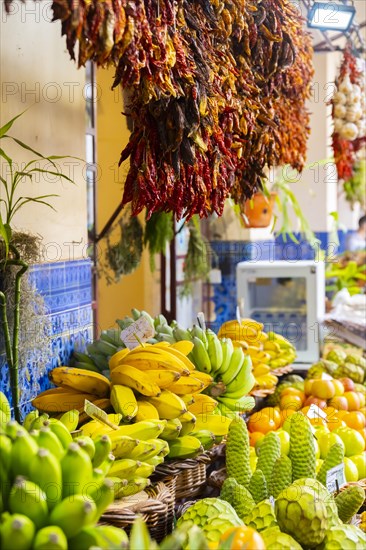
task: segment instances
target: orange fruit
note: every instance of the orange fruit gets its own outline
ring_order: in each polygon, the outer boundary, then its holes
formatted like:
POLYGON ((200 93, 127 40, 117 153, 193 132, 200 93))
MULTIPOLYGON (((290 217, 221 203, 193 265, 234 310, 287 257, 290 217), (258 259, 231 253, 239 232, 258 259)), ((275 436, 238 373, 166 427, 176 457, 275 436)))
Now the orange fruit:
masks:
POLYGON ((293 409, 285 409, 280 411, 281 417, 281 422, 280 426, 282 426, 285 420, 297 412, 293 409))
POLYGON ((329 404, 339 410, 348 410, 348 403, 347 399, 343 394, 342 396, 336 395, 331 399, 329 400, 329 404))
POLYGON ((328 426, 326 420, 320 417, 316 417, 314 418, 309 418, 310 423, 314 426, 328 426))
POLYGON ((359 410, 366 418, 366 407, 364 406, 360 408, 359 410))
POLYGON ((281 422, 281 417, 279 409, 272 407, 264 407, 260 412, 267 415, 267 416, 275 421, 276 427, 280 427, 279 426, 281 422))
POLYGON ((352 411, 345 415, 343 419, 347 426, 356 430, 360 430, 364 428, 366 425, 366 419, 364 415, 360 412, 358 411, 352 411))
POLYGON ((301 398, 302 402, 304 402, 305 398, 305 394, 301 390, 295 389, 297 388, 287 387, 289 388, 285 388, 281 393, 281 398, 286 395, 295 395, 301 398))
POLYGON ((331 417, 327 423, 326 425, 330 431, 333 431, 335 429, 346 426, 346 423, 341 418, 335 417, 331 417))
POLYGON ((335 396, 340 396, 344 394, 345 390, 343 385, 341 381, 336 379, 333 379, 332 382, 334 386, 335 390, 335 396))
POLYGON ((314 383, 314 379, 305 379, 304 384, 304 391, 305 395, 309 396, 313 392, 311 392, 313 381, 314 383))
POLYGON ((336 416, 337 416, 338 410, 333 406, 329 405, 324 408, 324 411, 328 418, 330 418, 336 416))
POLYGON ((265 434, 261 432, 257 431, 258 432, 249 432, 249 436, 250 446, 255 447, 256 443, 261 440, 264 436, 265 434))
POLYGON ((249 418, 248 423, 248 427, 251 432, 260 432, 264 434, 270 431, 274 431, 276 429, 276 425, 275 421, 259 411, 259 412, 255 413, 249 418))
POLYGON ((284 395, 280 400, 280 407, 282 410, 285 409, 292 409, 296 411, 300 410, 303 404, 302 400, 298 395, 294 395, 288 394, 289 395, 284 395))
POLYGON ((343 419, 345 415, 346 416, 348 414, 348 410, 338 410, 337 415, 337 416, 339 419, 343 419))
POLYGON ((318 379, 313 382, 311 387, 311 391, 312 395, 321 399, 327 400, 333 398, 336 392, 335 387, 331 380, 318 379))
POLYGON ((360 406, 360 401, 359 397, 357 393, 353 391, 348 391, 350 392, 345 392, 344 397, 346 397, 348 404, 348 410, 351 411, 355 411, 359 410, 360 406))

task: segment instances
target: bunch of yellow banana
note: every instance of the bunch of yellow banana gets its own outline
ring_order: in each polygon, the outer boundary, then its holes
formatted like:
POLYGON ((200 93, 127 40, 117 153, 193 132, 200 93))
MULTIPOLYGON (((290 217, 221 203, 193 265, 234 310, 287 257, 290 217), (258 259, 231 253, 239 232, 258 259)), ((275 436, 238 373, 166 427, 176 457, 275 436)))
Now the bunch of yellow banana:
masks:
POLYGON ((253 375, 255 378, 255 389, 270 389, 277 385, 278 381, 277 376, 271 371, 290 365, 296 357, 295 347, 285 338, 281 335, 271 332, 266 333, 263 329, 263 325, 251 319, 242 319, 240 324, 235 320, 228 321, 221 326, 218 334, 232 339, 234 346, 243 348, 246 354, 251 357, 253 368, 253 375))
POLYGON ((32 400, 32 405, 40 411, 55 415, 61 414, 72 409, 76 409, 81 413, 83 412, 85 400, 88 400, 103 410, 111 409, 111 403, 109 398, 110 390, 110 381, 103 375, 83 369, 62 366, 54 369, 49 373, 49 378, 57 387, 41 392, 37 397, 32 400))
MULTIPOLYGON (((38 411, 33 411, 26 416, 23 425, 11 420, 0 419, 0 508, 2 519, 0 527, 1 548, 11 548, 41 550, 47 548, 66 550, 70 548, 88 548, 92 545, 105 548, 121 548, 128 543, 128 537, 122 530, 96 525, 100 517, 115 498, 115 484, 112 478, 105 477, 113 462, 108 457, 111 447, 111 441, 106 435, 101 443, 85 437, 79 437, 73 441, 69 429, 75 429, 78 422, 78 411, 64 414, 61 420, 50 419, 47 414, 39 415, 38 411)), ((129 484, 125 479, 124 486, 129 484)))

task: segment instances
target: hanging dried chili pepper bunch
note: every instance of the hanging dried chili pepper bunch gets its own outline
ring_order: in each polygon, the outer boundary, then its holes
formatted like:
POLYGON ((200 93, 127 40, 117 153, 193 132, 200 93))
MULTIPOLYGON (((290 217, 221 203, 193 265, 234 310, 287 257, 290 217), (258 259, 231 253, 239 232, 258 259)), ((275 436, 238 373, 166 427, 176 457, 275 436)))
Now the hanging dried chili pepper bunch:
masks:
POLYGON ((238 202, 251 195, 258 188, 266 166, 289 163, 300 171, 304 163, 308 123, 305 101, 309 95, 312 72, 310 39, 303 29, 303 21, 290 0, 106 0, 53 0, 54 19, 61 19, 69 53, 74 59, 77 45, 79 66, 91 59, 99 65, 113 64, 117 67, 113 87, 120 85, 128 91, 130 99, 128 110, 135 124, 128 146, 122 152, 120 162, 130 159, 130 168, 125 184, 123 204, 131 203, 134 216, 146 207, 148 216, 153 212, 173 211, 177 217, 207 216, 214 212, 221 215, 226 198, 230 195, 238 202))
POLYGON ((303 30, 303 20, 292 3, 285 0, 262 0, 262 2, 245 2, 245 12, 243 17, 241 1, 225 0, 225 8, 231 18, 231 36, 232 48, 239 70, 239 76, 236 80, 237 93, 242 105, 241 127, 246 145, 239 163, 236 182, 233 194, 238 202, 250 197, 253 191, 260 187, 260 181, 264 176, 264 167, 285 164, 289 164, 301 171, 305 163, 306 143, 309 132, 309 115, 305 104, 310 95, 311 80, 313 75, 312 60, 312 49, 310 35, 303 30), (248 73, 253 77, 248 79, 248 73))
POLYGON ((335 162, 337 167, 338 177, 341 180, 349 180, 354 174, 354 169, 357 159, 357 153, 366 142, 365 94, 365 85, 364 81, 365 63, 362 59, 357 59, 353 54, 349 46, 345 51, 340 69, 339 76, 336 81, 336 91, 331 101, 334 126, 332 140, 335 162))

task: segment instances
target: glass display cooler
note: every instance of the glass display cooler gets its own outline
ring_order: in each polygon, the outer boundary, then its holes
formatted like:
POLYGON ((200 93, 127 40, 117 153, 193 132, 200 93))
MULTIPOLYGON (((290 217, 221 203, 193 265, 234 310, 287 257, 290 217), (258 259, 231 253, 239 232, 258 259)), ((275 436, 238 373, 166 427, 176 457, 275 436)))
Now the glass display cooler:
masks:
POLYGON ((237 295, 240 314, 244 317, 250 317, 264 324, 265 332, 272 331, 281 334, 288 339, 296 346, 297 354, 296 363, 307 365, 319 359, 321 339, 321 325, 325 312, 325 271, 323 262, 313 261, 261 261, 256 263, 248 262, 242 262, 237 265, 237 295))

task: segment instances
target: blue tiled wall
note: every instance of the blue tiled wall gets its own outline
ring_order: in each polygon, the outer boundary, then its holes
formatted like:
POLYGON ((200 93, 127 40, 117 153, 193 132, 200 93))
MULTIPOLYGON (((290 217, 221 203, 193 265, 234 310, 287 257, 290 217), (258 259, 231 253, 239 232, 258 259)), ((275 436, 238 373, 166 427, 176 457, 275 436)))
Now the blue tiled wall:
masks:
MULTIPOLYGON (((91 262, 87 260, 77 260, 72 261, 33 265, 30 269, 30 279, 44 299, 51 326, 51 346, 49 360, 42 375, 38 374, 37 358, 30 353, 26 366, 21 371, 20 384, 21 392, 20 397, 22 413, 26 414, 31 408, 30 402, 39 390, 44 390, 50 387, 48 372, 53 368, 61 364, 67 364, 70 356, 74 348, 83 351, 87 343, 92 340, 92 325, 91 262)), ((1 374, 0 379, 0 388, 11 400, 8 370, 4 354, 0 357, 1 374)))
MULTIPOLYGON (((236 290, 236 264, 243 261, 255 262, 263 260, 282 260, 286 261, 303 260, 313 260, 315 252, 307 241, 302 240, 300 234, 294 234, 300 244, 293 243, 288 237, 285 242, 282 236, 277 236, 274 241, 259 241, 255 242, 237 241, 214 241, 210 243, 213 250, 216 255, 218 266, 221 271, 222 283, 213 285, 213 294, 210 298, 214 303, 216 319, 210 325, 213 330, 217 330, 224 321, 235 318, 237 301, 236 290)), ((327 255, 331 257, 338 253, 344 252, 347 233, 338 231, 339 246, 332 242, 332 238, 328 232, 315 232, 316 237, 320 240, 320 249, 325 251, 327 255)))

